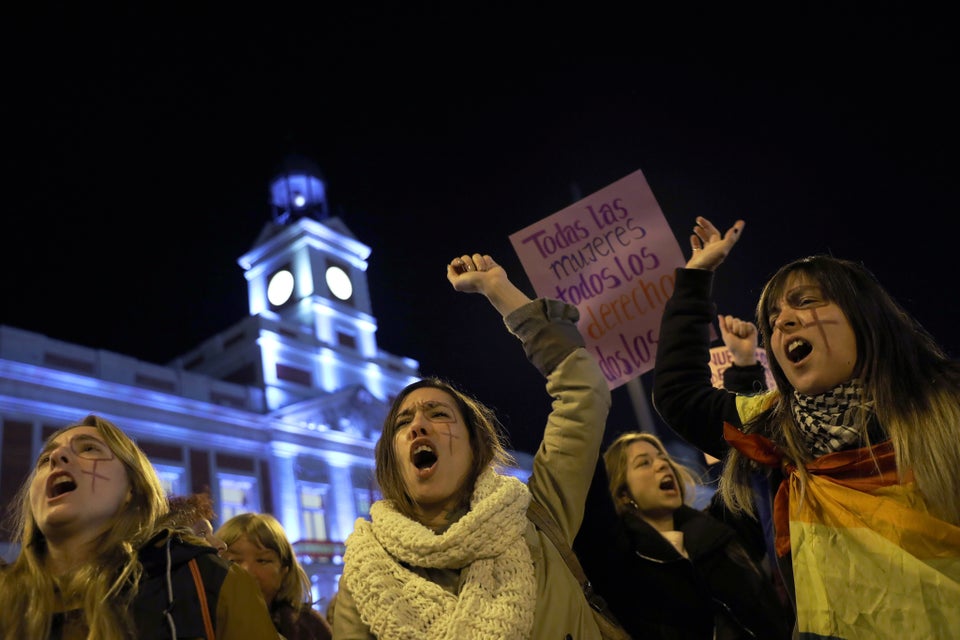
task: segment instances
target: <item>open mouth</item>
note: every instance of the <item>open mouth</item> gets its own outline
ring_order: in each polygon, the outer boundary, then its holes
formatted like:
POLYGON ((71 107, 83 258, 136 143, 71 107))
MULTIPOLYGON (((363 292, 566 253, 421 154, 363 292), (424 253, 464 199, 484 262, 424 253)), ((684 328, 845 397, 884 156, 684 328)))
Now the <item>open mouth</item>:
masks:
POLYGON ((47 494, 48 498, 55 498, 67 493, 74 491, 77 487, 76 483, 70 475, 66 474, 58 475, 48 482, 48 487, 47 494))
POLYGON ((433 449, 428 444, 419 444, 414 449, 412 453, 411 460, 414 465, 418 470, 423 471, 430 469, 437 463, 438 457, 433 449))
POLYGON ((793 363, 798 363, 809 355, 812 351, 812 345, 806 341, 800 338, 795 338, 788 343, 786 349, 786 357, 793 363))
POLYGON ((659 488, 666 491, 674 491, 677 489, 676 482, 672 476, 666 476, 660 481, 659 488))

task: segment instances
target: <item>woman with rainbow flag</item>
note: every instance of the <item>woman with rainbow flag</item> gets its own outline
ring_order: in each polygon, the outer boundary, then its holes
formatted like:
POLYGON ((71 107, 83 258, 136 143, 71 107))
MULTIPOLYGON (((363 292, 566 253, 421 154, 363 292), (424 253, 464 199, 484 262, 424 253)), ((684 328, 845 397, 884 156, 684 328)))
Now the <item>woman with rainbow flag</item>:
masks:
POLYGON ((917 321, 904 311, 862 264, 829 256, 808 256, 782 266, 765 285, 755 315, 777 388, 756 396, 739 395, 711 386, 709 362, 710 323, 716 316, 711 294, 714 273, 739 239, 745 224, 740 219, 722 235, 708 219, 699 216, 690 239, 693 252, 685 267, 677 270, 676 288, 664 310, 654 374, 653 403, 660 415, 683 438, 706 453, 725 461, 718 491, 728 509, 772 519, 772 539, 768 541, 796 609, 798 638, 940 638, 960 636, 960 429, 960 364, 950 359, 917 321))

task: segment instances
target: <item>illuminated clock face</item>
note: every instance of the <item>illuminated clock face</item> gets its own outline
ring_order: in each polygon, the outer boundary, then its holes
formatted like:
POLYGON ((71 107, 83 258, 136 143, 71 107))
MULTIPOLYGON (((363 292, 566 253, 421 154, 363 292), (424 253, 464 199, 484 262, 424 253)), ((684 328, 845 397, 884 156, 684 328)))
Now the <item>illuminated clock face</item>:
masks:
POLYGON ((288 270, 284 269, 279 271, 272 275, 268 283, 267 296, 269 303, 275 306, 280 306, 287 302, 290 298, 294 289, 294 279, 292 273, 288 270))
POLYGON ((347 300, 351 297, 353 290, 352 284, 349 277, 344 270, 337 266, 330 266, 326 272, 326 282, 331 292, 340 300, 347 300))

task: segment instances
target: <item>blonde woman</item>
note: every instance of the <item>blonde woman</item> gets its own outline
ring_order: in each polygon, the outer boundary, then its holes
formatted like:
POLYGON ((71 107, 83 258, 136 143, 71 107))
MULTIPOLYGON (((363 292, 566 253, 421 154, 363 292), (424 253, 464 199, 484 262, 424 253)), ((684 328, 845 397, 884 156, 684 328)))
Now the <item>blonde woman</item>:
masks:
POLYGON ((243 513, 230 518, 217 529, 215 537, 223 542, 227 548, 220 555, 246 569, 256 580, 267 603, 275 626, 286 640, 329 640, 332 636, 332 630, 325 617, 313 608, 311 584, 309 578, 295 556, 294 550, 280 522, 269 513, 243 513))
POLYGON ((603 557, 610 566, 617 566, 618 585, 597 585, 620 621, 634 638, 704 638, 785 640, 790 637, 792 617, 773 592, 769 579, 738 542, 734 529, 692 506, 698 484, 696 473, 672 458, 657 435, 634 431, 618 435, 603 455, 609 491, 618 517, 603 557))
POLYGON ((91 415, 52 434, 45 442, 33 470, 17 496, 15 528, 21 551, 15 560, 0 571, 0 637, 45 640, 149 640, 216 637, 220 640, 278 639, 257 586, 247 573, 231 566, 188 529, 172 530, 162 526, 168 516, 168 502, 153 466, 134 442, 110 421, 91 415))

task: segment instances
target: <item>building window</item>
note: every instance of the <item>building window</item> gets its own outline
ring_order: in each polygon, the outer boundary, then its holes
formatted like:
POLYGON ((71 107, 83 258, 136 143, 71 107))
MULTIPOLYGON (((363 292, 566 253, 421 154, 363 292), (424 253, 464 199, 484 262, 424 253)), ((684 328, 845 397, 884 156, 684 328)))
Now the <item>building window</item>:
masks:
POLYGON ((325 517, 325 501, 328 490, 328 485, 312 483, 301 483, 300 488, 300 502, 303 521, 303 540, 328 540, 328 536, 325 517))
POLYGON ((354 488, 354 493, 357 516, 369 519, 370 508, 373 503, 382 498, 380 491, 373 487, 367 488, 363 487, 354 488))
POLYGON ((279 363, 276 366, 277 379, 296 383, 305 386, 311 386, 312 382, 312 376, 310 372, 290 365, 279 363))
POLYGON ((176 390, 176 386, 175 382, 154 377, 138 373, 135 373, 134 385, 162 391, 169 393, 174 393, 176 390))
POLYGON ((355 467, 351 469, 351 478, 353 489, 352 493, 353 497, 356 516, 365 518, 369 520, 370 507, 375 502, 383 497, 376 480, 374 469, 367 467, 355 467))
POLYGON ((220 516, 224 522, 236 515, 243 513, 260 511, 260 504, 258 484, 257 480, 252 477, 234 474, 218 473, 220 516))
POLYGON ((355 350, 357 347, 357 341, 354 335, 338 331, 337 334, 338 345, 355 350))
POLYGON ((184 469, 173 465, 153 463, 165 492, 168 497, 182 495, 184 469))

